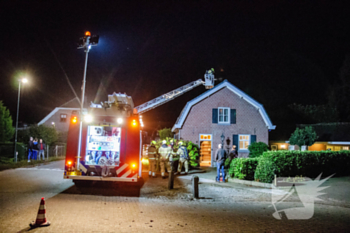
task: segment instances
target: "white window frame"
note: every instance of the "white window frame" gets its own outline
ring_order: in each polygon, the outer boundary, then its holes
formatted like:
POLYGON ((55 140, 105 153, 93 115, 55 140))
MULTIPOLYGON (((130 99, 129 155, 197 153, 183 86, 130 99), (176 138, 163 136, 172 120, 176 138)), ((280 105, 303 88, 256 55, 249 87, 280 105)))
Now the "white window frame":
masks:
POLYGON ((241 145, 240 142, 242 141, 246 141, 248 142, 248 146, 249 148, 249 146, 251 143, 251 135, 247 134, 239 134, 238 137, 239 151, 247 151, 247 152, 249 151, 248 148, 242 148, 241 149, 241 145), (243 136, 248 136, 248 139, 241 140, 240 137, 243 136))
MULTIPOLYGON (((230 108, 228 107, 218 107, 218 124, 230 124, 230 108), (227 119, 229 120, 225 121, 220 121, 220 109, 223 109, 223 113, 226 108, 228 111, 228 116, 227 114, 228 118, 227 119)), ((224 120, 224 116, 223 114, 223 118, 224 120)))
POLYGON ((60 122, 64 122, 63 123, 67 122, 67 116, 68 118, 67 114, 62 113, 61 115, 60 113, 60 122), (63 116, 65 117, 62 117, 63 116), (66 120, 63 120, 64 119, 66 120))

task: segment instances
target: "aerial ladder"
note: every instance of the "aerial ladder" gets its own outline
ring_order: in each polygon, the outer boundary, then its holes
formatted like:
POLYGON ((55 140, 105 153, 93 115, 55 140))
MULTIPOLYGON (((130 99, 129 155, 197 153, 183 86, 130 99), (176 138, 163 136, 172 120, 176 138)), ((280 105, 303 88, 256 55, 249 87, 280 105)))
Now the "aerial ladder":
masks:
POLYGON ((214 80, 215 82, 214 73, 214 69, 211 69, 206 71, 204 75, 204 82, 201 78, 188 84, 187 84, 160 96, 149 101, 134 108, 137 110, 133 113, 139 114, 142 114, 148 111, 168 102, 174 99, 200 85, 204 85, 206 89, 210 89, 214 87, 214 80))
MULTIPOLYGON (((214 87, 214 81, 216 80, 214 76, 214 68, 205 71, 207 72, 204 75, 204 81, 201 79, 196 80, 160 96, 138 106, 133 109, 133 114, 137 114, 140 115, 146 112, 166 103, 174 99, 200 85, 204 85, 206 89, 210 89, 214 87)), ((125 94, 118 93, 114 93, 111 95, 109 95, 108 101, 102 102, 100 104, 96 104, 91 102, 90 108, 110 108, 111 104, 117 103, 119 106, 123 107, 125 111, 131 111, 132 109, 133 103, 130 97, 125 94)))

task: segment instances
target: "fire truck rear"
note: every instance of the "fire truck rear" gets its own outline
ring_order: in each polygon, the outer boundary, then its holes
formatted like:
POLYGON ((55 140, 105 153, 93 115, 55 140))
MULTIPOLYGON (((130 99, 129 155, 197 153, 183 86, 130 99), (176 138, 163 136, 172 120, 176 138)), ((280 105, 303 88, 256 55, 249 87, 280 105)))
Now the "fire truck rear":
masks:
POLYGON ((113 94, 108 96, 108 101, 100 104, 94 104, 92 103, 88 111, 81 115, 79 112, 73 111, 71 117, 67 143, 64 178, 76 180, 109 181, 136 182, 141 178, 141 158, 142 132, 140 127, 143 123, 138 114, 135 114, 133 101, 131 97, 124 94, 113 94), (78 156, 79 134, 79 121, 83 121, 82 126, 82 134, 80 154, 78 156))

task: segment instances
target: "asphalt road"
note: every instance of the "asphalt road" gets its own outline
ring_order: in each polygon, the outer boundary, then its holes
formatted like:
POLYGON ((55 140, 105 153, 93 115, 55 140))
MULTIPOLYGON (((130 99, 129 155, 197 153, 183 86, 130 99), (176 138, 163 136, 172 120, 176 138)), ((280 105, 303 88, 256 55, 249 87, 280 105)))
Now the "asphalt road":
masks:
MULTIPOLYGON (((271 204, 271 190, 250 187, 239 185, 233 185, 205 183, 200 184, 200 199, 196 200, 192 199, 190 181, 183 179, 175 179, 174 190, 167 190, 167 181, 159 178, 153 179, 146 178, 141 187, 133 184, 94 184, 77 188, 72 181, 63 179, 63 161, 59 161, 33 168, 22 168, 0 172, 0 232, 135 232, 348 232, 350 225, 350 207, 319 202, 315 205, 313 218, 306 220, 288 220, 285 216, 280 220, 275 219, 272 215, 275 211, 271 204), (51 222, 51 226, 43 228, 30 229, 28 224, 36 218, 41 197, 46 197, 46 218, 51 222)), ((294 199, 289 202, 290 207, 295 207, 299 205, 294 199)))

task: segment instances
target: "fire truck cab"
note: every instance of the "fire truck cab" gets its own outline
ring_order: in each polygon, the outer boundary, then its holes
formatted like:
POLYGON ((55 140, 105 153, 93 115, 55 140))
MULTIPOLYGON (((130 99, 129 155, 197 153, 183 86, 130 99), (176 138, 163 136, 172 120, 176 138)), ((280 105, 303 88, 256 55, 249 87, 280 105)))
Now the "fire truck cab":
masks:
POLYGON ((68 134, 64 176, 65 179, 82 180, 109 181, 136 182, 141 178, 141 158, 142 132, 140 127, 143 123, 136 111, 134 111, 134 106, 132 98, 124 94, 113 93, 112 95, 108 95, 108 100, 100 104, 92 104, 86 113, 82 116, 76 111, 72 113, 68 134), (80 154, 78 156, 79 134, 79 126, 81 120, 82 122, 82 133, 80 154))

